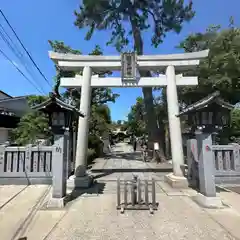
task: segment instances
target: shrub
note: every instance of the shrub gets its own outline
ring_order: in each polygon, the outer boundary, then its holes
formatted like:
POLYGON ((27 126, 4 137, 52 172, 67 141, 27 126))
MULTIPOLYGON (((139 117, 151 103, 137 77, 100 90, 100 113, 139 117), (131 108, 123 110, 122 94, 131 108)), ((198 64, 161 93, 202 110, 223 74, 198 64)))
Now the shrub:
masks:
POLYGON ((103 147, 103 143, 98 136, 94 135, 90 135, 89 137, 88 144, 88 148, 90 149, 94 149, 96 154, 96 158, 97 157, 101 156, 103 147))
POLYGON ((95 149, 88 148, 87 155, 87 164, 91 164, 93 161, 97 156, 95 149))

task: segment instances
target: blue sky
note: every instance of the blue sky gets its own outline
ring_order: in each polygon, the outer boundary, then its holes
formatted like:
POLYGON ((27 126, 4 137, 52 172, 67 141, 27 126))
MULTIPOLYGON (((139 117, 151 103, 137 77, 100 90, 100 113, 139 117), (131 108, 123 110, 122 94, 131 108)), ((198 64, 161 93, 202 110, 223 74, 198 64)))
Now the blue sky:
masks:
MULTIPOLYGON (((113 55, 117 54, 114 48, 105 45, 107 33, 103 32, 96 32, 91 41, 84 41, 85 30, 80 30, 75 27, 73 23, 75 19, 73 12, 79 5, 80 0, 47 0, 35 1, 29 0, 13 1, 1 0, 0 7, 33 57, 46 77, 51 81, 55 73, 54 65, 48 57, 48 50, 50 50, 47 40, 60 40, 74 48, 79 49, 85 54, 90 53, 96 44, 100 45, 106 55, 113 55)), ((223 0, 193 0, 196 16, 190 23, 184 24, 182 32, 178 35, 174 33, 169 33, 163 43, 156 49, 150 46, 150 33, 146 32, 144 35, 145 54, 158 54, 177 53, 175 46, 188 35, 195 32, 203 31, 211 24, 220 24, 224 27, 228 26, 229 17, 233 16, 235 20, 235 24, 239 26, 240 22, 240 17, 239 13, 240 5, 240 0, 233 0, 229 1, 223 0)), ((38 94, 38 91, 17 72, 15 68, 0 55, 0 69, 1 73, 0 82, 0 89, 13 96, 29 94, 38 94)), ((117 88, 113 91, 120 94, 120 96, 115 104, 110 104, 112 120, 124 119, 129 111, 132 104, 134 104, 137 97, 142 95, 141 89, 122 88, 118 89, 117 88)), ((0 38, 0 47, 21 69, 27 73, 24 68, 15 56, 0 38)), ((43 88, 45 92, 49 92, 51 89, 39 74, 33 67, 31 67, 35 81, 43 88)), ((0 23, 7 28, 7 26, 2 17, 0 17, 0 23)), ((13 36, 8 28, 7 31, 13 36)), ((31 65, 28 60, 28 65, 31 65)))

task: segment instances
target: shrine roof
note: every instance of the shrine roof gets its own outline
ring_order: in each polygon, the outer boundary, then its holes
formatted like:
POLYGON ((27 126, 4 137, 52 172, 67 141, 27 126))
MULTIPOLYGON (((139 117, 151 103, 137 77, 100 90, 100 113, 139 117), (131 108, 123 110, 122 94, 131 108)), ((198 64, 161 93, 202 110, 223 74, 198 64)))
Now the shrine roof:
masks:
POLYGON ((39 104, 32 107, 32 109, 36 110, 38 111, 43 110, 48 107, 52 105, 53 104, 55 104, 60 107, 64 109, 64 110, 68 110, 73 112, 77 112, 81 117, 84 117, 84 114, 82 113, 74 106, 65 102, 59 98, 57 97, 53 94, 51 94, 49 98, 45 101, 39 104))
POLYGON ((196 102, 188 106, 181 111, 178 116, 180 116, 189 113, 193 111, 199 110, 203 108, 208 106, 210 104, 215 103, 219 105, 223 108, 230 110, 234 109, 234 105, 231 104, 225 101, 220 97, 220 93, 219 91, 215 91, 215 92, 196 102))

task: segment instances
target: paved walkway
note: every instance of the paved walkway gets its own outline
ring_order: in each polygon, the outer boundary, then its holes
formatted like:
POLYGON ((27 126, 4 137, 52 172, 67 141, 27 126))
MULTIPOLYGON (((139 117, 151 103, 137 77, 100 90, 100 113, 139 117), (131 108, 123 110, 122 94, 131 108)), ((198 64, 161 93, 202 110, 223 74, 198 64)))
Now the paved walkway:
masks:
POLYGON ((142 179, 148 179, 153 177, 157 180, 163 180, 163 176, 172 171, 172 165, 168 163, 158 164, 154 162, 143 162, 140 151, 133 152, 133 149, 131 145, 124 143, 120 143, 113 147, 112 152, 108 157, 104 158, 96 159, 94 164, 91 169, 93 176, 94 174, 99 181, 115 181, 119 178, 124 179, 131 179, 135 174, 142 179))
MULTIPOLYGON (((27 236, 29 240, 121 240, 156 240, 177 240, 192 239, 196 240, 201 239, 205 240, 218 239, 240 239, 240 195, 232 192, 220 192, 219 194, 228 206, 224 209, 218 210, 207 210, 200 207, 190 198, 197 193, 190 189, 184 190, 174 190, 167 185, 159 178, 158 184, 157 199, 159 203, 159 208, 154 215, 150 215, 148 211, 126 211, 125 214, 120 214, 116 209, 116 205, 115 182, 108 178, 99 177, 100 181, 95 187, 84 192, 76 192, 72 195, 72 199, 63 210, 47 210, 45 207, 49 194, 50 189, 46 186, 20 186, 0 187, 0 218, 1 240, 10 240, 19 237, 27 236)), ((121 162, 121 166, 128 163, 134 168, 136 167, 134 160, 120 158, 116 158, 104 163, 104 169, 110 169, 111 163, 116 163, 115 169, 118 169, 117 161, 121 162)), ((151 172, 146 176, 144 171, 142 177, 149 177, 154 174, 158 175, 158 172, 151 172)), ((148 166, 140 161, 136 164, 144 169, 148 166)), ((119 145, 116 149, 128 147, 119 145)), ((99 159, 96 164, 101 164, 99 159)), ((98 169, 95 165, 93 168, 98 169)))

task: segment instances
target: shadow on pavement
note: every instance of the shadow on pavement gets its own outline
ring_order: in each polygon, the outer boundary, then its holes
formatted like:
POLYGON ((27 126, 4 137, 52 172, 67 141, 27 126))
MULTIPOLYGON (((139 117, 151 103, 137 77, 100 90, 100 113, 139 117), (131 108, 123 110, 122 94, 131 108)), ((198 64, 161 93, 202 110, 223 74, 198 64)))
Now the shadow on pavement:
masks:
POLYGON ((117 153, 113 152, 115 153, 109 154, 110 159, 111 158, 118 159, 122 159, 136 161, 142 161, 141 153, 137 152, 125 153, 117 153))
POLYGON ((96 195, 103 194, 104 189, 106 184, 101 182, 99 183, 95 181, 94 181, 92 186, 89 188, 84 189, 82 188, 75 188, 71 193, 66 196, 65 200, 65 204, 67 204, 73 201, 79 197, 85 194, 92 195, 96 195))
POLYGON ((107 175, 114 173, 135 172, 166 172, 164 173, 172 172, 172 167, 167 168, 168 167, 163 168, 122 168, 106 169, 92 169, 92 172, 98 173, 96 172, 101 172, 107 175))

